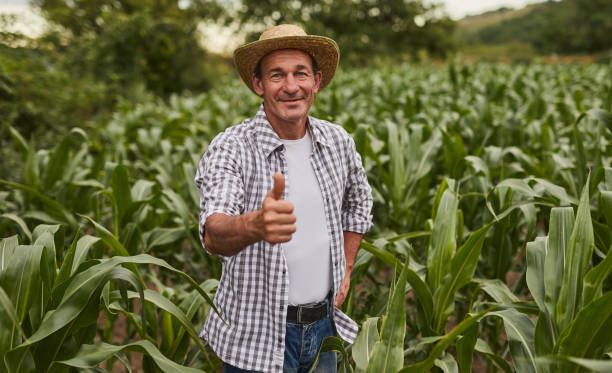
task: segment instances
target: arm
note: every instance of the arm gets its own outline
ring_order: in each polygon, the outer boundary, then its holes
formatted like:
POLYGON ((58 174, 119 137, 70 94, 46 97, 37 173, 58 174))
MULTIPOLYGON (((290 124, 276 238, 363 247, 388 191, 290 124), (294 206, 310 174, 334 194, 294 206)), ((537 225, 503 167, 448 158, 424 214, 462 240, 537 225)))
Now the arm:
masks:
POLYGON ((289 241, 296 229, 295 224, 296 218, 293 212, 293 203, 281 199, 284 188, 284 176, 277 172, 274 176, 274 186, 263 201, 261 209, 235 216, 218 213, 210 215, 206 220, 203 239, 206 247, 211 253, 224 256, 231 256, 236 254, 247 246, 259 241, 265 240, 271 243, 280 243, 289 241))
POLYGON ((344 251, 346 262, 346 271, 335 300, 335 306, 338 307, 342 305, 348 293, 350 286, 350 278, 358 251, 364 234, 370 229, 372 217, 371 214, 372 202, 371 189, 367 181, 366 175, 362 165, 361 158, 357 152, 355 146, 353 139, 349 137, 347 146, 351 155, 348 160, 348 165, 349 169, 348 180, 343 199, 342 210, 342 220, 344 240, 344 251))
POLYGON ((355 232, 343 231, 344 239, 344 251, 346 259, 346 272, 334 302, 336 307, 340 307, 344 302, 350 287, 350 279, 352 271, 354 267, 355 259, 361 243, 363 235, 355 232))

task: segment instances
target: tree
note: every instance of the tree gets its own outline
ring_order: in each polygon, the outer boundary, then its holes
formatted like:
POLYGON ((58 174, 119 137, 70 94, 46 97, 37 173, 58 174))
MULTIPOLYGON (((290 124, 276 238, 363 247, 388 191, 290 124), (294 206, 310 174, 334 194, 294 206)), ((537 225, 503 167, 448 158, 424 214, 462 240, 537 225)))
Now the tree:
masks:
POLYGON ((455 47, 453 41, 454 22, 444 16, 438 16, 438 5, 418 0, 297 0, 290 1, 275 0, 243 0, 231 22, 237 21, 241 25, 253 24, 261 25, 259 32, 249 35, 248 40, 254 40, 262 30, 272 25, 287 23, 301 24, 309 34, 316 34, 331 37, 338 43, 344 59, 358 65, 363 65, 374 59, 381 58, 385 59, 403 57, 407 55, 415 57, 421 49, 437 56, 443 56, 455 47))
POLYGON ((199 44, 198 26, 201 20, 218 17, 223 11, 214 1, 198 0, 187 2, 176 0, 157 1, 153 0, 138 1, 132 0, 120 0, 111 2, 100 0, 35 0, 34 4, 39 6, 47 20, 58 28, 44 38, 66 56, 65 61, 71 70, 83 74, 91 74, 121 89, 142 83, 149 90, 164 96, 185 90, 199 91, 209 88, 211 77, 207 75, 207 59, 212 58, 199 44))

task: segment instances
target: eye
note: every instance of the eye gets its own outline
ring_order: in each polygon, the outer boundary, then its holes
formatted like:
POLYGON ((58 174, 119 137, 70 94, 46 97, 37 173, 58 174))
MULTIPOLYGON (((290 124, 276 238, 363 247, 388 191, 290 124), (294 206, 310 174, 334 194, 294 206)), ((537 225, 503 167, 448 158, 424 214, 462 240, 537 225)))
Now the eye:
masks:
POLYGON ((269 75, 269 79, 272 81, 278 82, 279 81, 283 78, 283 75, 284 74, 276 72, 278 73, 271 73, 273 74, 269 75))

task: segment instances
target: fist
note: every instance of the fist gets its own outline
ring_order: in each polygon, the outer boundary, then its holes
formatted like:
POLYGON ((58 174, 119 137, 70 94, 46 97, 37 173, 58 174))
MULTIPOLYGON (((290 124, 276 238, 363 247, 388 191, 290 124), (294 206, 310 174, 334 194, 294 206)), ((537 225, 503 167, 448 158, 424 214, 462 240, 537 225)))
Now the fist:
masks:
POLYGON ((262 205, 262 218, 263 222, 262 227, 263 239, 270 243, 281 243, 290 241, 296 230, 296 217, 293 212, 294 208, 292 203, 282 199, 285 186, 285 181, 284 176, 278 172, 274 174, 274 186, 269 192, 265 198, 262 205))

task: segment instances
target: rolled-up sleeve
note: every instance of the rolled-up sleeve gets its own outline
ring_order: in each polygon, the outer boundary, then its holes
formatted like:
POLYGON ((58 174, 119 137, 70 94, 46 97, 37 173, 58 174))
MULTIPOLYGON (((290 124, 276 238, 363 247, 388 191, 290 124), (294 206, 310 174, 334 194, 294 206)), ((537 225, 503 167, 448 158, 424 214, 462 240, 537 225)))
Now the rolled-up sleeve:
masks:
POLYGON ((202 158, 196 171, 195 182, 200 192, 199 234, 203 246, 206 250, 204 236, 206 219, 213 214, 220 213, 232 216, 241 214, 244 209, 244 187, 240 163, 241 157, 241 148, 235 140, 223 133, 215 138, 202 158))
POLYGON ((364 234, 372 227, 372 218, 371 211, 373 202, 372 197, 371 188, 368 182, 362 163, 361 157, 356 150, 354 140, 349 136, 347 141, 348 153, 348 174, 347 183, 343 197, 342 212, 342 220, 343 230, 357 233, 364 234))

